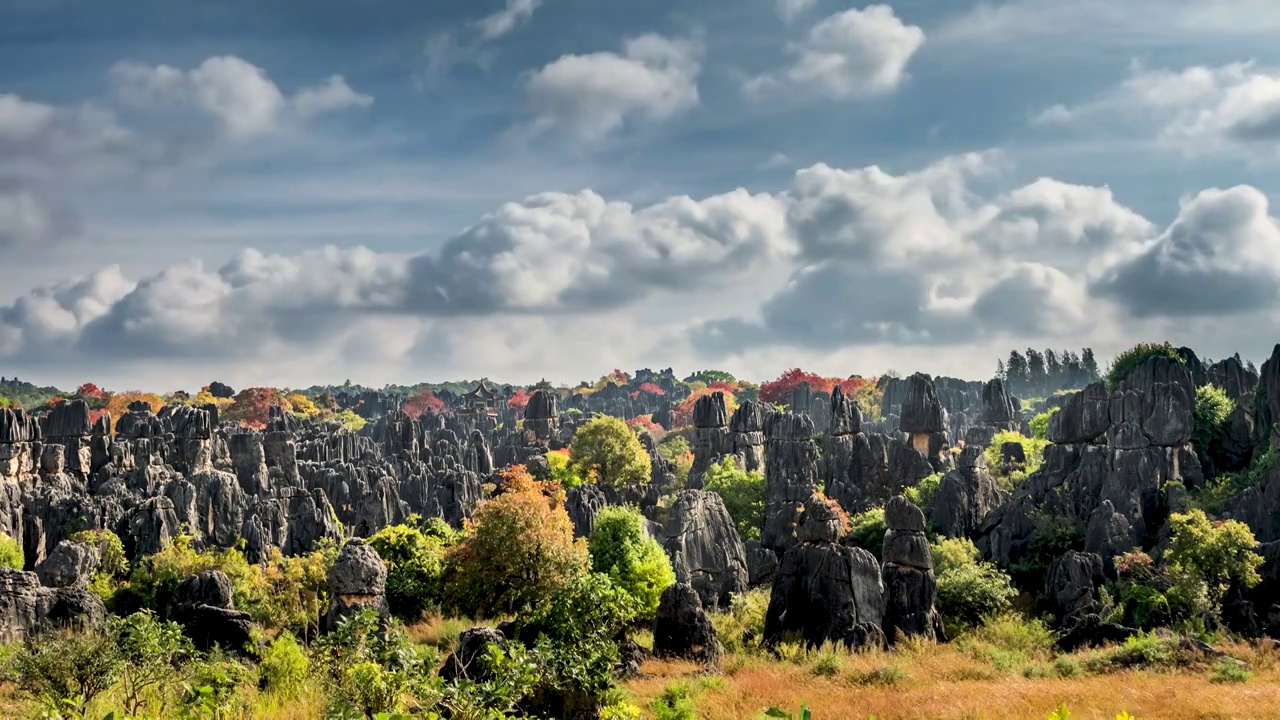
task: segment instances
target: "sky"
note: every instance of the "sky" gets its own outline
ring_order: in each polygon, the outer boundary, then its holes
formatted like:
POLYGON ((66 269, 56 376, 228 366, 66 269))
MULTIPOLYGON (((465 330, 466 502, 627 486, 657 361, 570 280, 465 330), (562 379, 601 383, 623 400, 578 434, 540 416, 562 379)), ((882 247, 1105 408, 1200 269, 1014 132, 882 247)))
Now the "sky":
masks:
POLYGON ((487 376, 506 382, 578 382, 621 368, 723 369, 759 382, 795 366, 828 375, 928 372, 983 380, 1012 348, 1093 348, 1102 359, 1138 341, 1170 341, 1216 359, 1236 352, 1261 362, 1280 338, 1280 227, 1268 207, 1280 175, 1280 5, 1270 0, 906 0, 878 5, 819 0, 306 0, 118 0, 3 0, 0 4, 0 374, 68 388, 88 380, 113 389, 194 390, 216 378, 233 386, 410 383, 487 376))

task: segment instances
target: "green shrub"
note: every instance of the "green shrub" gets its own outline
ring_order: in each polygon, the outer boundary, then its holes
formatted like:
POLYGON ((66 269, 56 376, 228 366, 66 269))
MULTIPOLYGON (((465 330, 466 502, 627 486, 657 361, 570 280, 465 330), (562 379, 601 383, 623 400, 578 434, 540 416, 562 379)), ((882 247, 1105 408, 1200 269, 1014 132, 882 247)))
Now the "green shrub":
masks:
POLYGON ((1024 552, 1017 554, 1009 569, 1016 585, 1023 587, 1043 587, 1045 577, 1051 564, 1068 551, 1083 549, 1084 529, 1082 525, 1065 516, 1041 515, 1037 520, 1024 552))
POLYGON ((979 551, 972 541, 966 538, 940 538, 930 544, 930 548, 935 574, 941 574, 949 570, 963 566, 975 565, 980 557, 979 551))
POLYGON ((870 670, 851 673, 849 680, 857 685, 870 686, 893 686, 908 679, 908 674, 895 664, 886 664, 870 670))
POLYGON ((416 622, 429 609, 438 608, 443 598, 444 560, 448 545, 440 538, 427 534, 410 524, 386 526, 368 539, 368 544, 373 547, 388 568, 385 592, 389 608, 395 616, 406 622, 416 622))
POLYGON ((637 511, 619 507, 606 507, 596 517, 595 526, 589 540, 589 550, 594 571, 608 576, 616 586, 631 596, 636 601, 640 617, 651 617, 656 613, 662 591, 676 581, 675 574, 668 556, 655 539, 646 536, 642 524, 644 519, 637 511))
POLYGON ((1197 449, 1202 453, 1208 453, 1212 444, 1222 436, 1228 419, 1235 409, 1235 403, 1222 389, 1212 385, 1205 385, 1196 390, 1194 413, 1194 426, 1193 441, 1197 449))
POLYGON ((727 612, 711 613, 710 618, 716 630, 718 639, 729 653, 740 652, 757 646, 764 635, 765 621, 770 598, 770 588, 760 588, 731 596, 730 606, 727 612))
POLYGON ((590 420, 577 429, 570 444, 570 465, 575 473, 587 481, 606 487, 618 488, 643 485, 649 480, 651 469, 650 458, 635 432, 621 419, 610 416, 601 415, 590 420))
POLYGON ((1217 684, 1234 683, 1247 683, 1252 674, 1239 662, 1230 658, 1222 658, 1216 665, 1210 681, 1217 684))
POLYGON ((853 516, 850 520, 850 529, 844 541, 848 545, 865 549, 879 559, 882 553, 885 533, 887 529, 885 522, 883 507, 876 507, 853 516))
POLYGON ((24 551, 20 543, 15 539, 7 535, 0 533, 0 566, 18 570, 22 570, 25 564, 24 551))
POLYGON ((1047 441, 1047 433, 1050 420, 1052 415, 1060 410, 1060 407, 1054 407, 1045 412, 1036 415, 1029 421, 1029 425, 1032 439, 1044 441, 1047 441))
POLYGON ((687 682, 677 681, 669 684, 663 691, 661 695, 652 702, 650 709, 654 716, 655 720, 696 720, 696 707, 693 701, 692 692, 687 682))
POLYGON ((1020 484, 1025 478, 1039 469, 1043 462, 1044 452, 1048 445, 1047 439, 1033 437, 1029 438, 1016 431, 1001 431, 995 435, 985 451, 988 467, 1002 488, 1010 490, 1020 484), (1020 468, 1006 467, 1002 460, 1001 448, 1007 442, 1016 442, 1022 446, 1026 460, 1020 468))
POLYGON ((840 652, 831 650, 822 650, 809 670, 813 674, 820 677, 834 677, 840 674, 844 667, 845 657, 840 652))
POLYGON ((14 661, 14 673, 18 689, 32 698, 57 719, 67 712, 83 718, 94 699, 109 690, 119 675, 124 662, 111 635, 92 631, 63 635, 45 635, 32 642, 29 652, 19 654, 14 661))
POLYGON ((335 630, 319 638, 312 646, 313 662, 327 694, 330 710, 345 717, 358 712, 362 716, 372 717, 375 713, 399 710, 399 700, 428 681, 438 659, 438 653, 416 647, 409 639, 401 625, 394 622, 385 625, 375 611, 362 611, 342 619, 335 630))
POLYGON ((1112 390, 1117 389, 1120 384, 1128 378, 1130 374, 1151 357, 1164 356, 1185 364, 1185 360, 1168 341, 1160 344, 1150 343, 1140 343, 1121 353, 1114 358, 1105 376, 1107 387, 1112 390))
POLYGON ((937 576, 937 608, 948 625, 949 633, 954 634, 961 629, 978 625, 985 619, 1007 612, 1017 594, 1008 575, 991 563, 982 562, 962 565, 948 569, 937 576))
POLYGON ((1237 583, 1245 588, 1251 588, 1262 582, 1258 570, 1264 561, 1256 551, 1257 541, 1247 524, 1232 520, 1214 523, 1198 508, 1184 514, 1175 513, 1168 518, 1172 529, 1172 541, 1166 553, 1165 560, 1174 583, 1169 593, 1204 614, 1215 618, 1220 614, 1222 601, 1231 585, 1237 583))
POLYGON ((727 457, 708 468, 704 476, 704 490, 715 492, 721 497, 743 541, 759 539, 764 520, 764 508, 766 485, 764 475, 757 471, 748 472, 739 468, 732 457, 727 457))
POLYGON ((904 496, 918 507, 927 511, 938 491, 944 473, 935 473, 923 479, 916 485, 905 489, 904 496))
POLYGON ((1027 619, 1014 613, 1007 613, 1000 616, 988 618, 983 624, 960 636, 956 642, 957 646, 970 655, 989 662, 1001 671, 1009 671, 1029 663, 1050 661, 1055 636, 1043 621, 1027 619))
POLYGON ((246 716, 250 710, 250 695, 246 686, 251 676, 249 669, 219 647, 215 648, 204 657, 190 663, 187 669, 186 693, 182 699, 182 706, 188 716, 219 718, 246 716))
POLYGON ((286 699, 293 699, 299 696, 309 676, 310 660, 302 647, 291 633, 283 630, 266 648, 259 663, 259 670, 263 687, 269 692, 286 699))
POLYGON ((191 641, 183 635, 181 627, 173 622, 160 622, 150 611, 142 611, 122 618, 113 616, 108 623, 108 633, 123 661, 120 670, 120 693, 125 710, 130 716, 140 717, 148 703, 157 708, 157 716, 163 716, 168 699, 166 693, 185 665, 196 653, 191 641))

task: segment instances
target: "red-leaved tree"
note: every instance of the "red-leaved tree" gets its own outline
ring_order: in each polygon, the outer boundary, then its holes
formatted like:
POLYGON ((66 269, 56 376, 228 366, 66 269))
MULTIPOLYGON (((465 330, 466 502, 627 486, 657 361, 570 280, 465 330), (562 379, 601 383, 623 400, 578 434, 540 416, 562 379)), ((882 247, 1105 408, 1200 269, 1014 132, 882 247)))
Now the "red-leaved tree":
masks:
POLYGON ((220 412, 220 417, 239 423, 246 427, 261 430, 266 428, 271 406, 279 406, 288 409, 290 405, 281 391, 275 388, 248 388, 241 391, 236 395, 232 404, 220 412))
POLYGON ((402 405, 402 409, 412 418, 417 419, 427 412, 439 415, 445 413, 447 409, 445 402, 438 397, 435 393, 428 389, 424 389, 402 405))
POLYGON ((639 388, 631 393, 631 397, 634 399, 638 398, 641 394, 652 394, 658 396, 665 396, 665 391, 655 383, 647 382, 640 385, 639 388))
POLYGON ((647 431, 655 443, 660 443, 667 433, 662 426, 652 420, 652 417, 647 415, 639 415, 627 421, 627 425, 633 429, 647 431))
POLYGON ((509 407, 519 411, 523 411, 527 405, 531 396, 530 392, 523 388, 517 388, 507 402, 509 407))

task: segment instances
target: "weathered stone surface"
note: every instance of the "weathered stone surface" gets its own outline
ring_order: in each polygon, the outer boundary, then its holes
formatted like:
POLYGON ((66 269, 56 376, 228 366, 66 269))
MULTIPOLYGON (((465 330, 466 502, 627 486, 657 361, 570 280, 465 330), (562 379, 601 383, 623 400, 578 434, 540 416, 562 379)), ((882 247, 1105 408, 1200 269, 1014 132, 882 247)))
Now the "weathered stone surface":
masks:
POLYGON ((63 539, 43 561, 36 566, 35 572, 44 586, 56 588, 86 586, 99 564, 98 554, 96 550, 86 545, 63 539))
POLYGON ((0 567, 0 642, 18 642, 36 633, 63 628, 79 629, 100 626, 106 617, 106 609, 102 601, 83 587, 43 588, 36 573, 0 567))
POLYGON ((1103 559, 1097 554, 1071 551, 1060 557, 1050 566, 1046 582, 1046 595, 1055 616, 1067 624, 1073 623, 1084 616, 1095 613, 1100 609, 1099 590, 1105 583, 1103 559))
POLYGON ((932 377, 922 373, 916 373, 906 380, 906 395, 903 400, 899 426, 900 431, 913 435, 922 434, 942 433, 948 430, 946 413, 939 399, 932 377))
POLYGON ((901 496, 895 496, 885 507, 886 532, 883 550, 882 578, 884 589, 884 610, 883 627, 886 638, 891 642, 908 637, 920 636, 929 639, 945 640, 941 618, 934 606, 937 591, 930 548, 925 533, 925 519, 920 509, 901 496))
POLYGON ((217 645, 231 652, 244 653, 253 643, 253 625, 247 613, 236 611, 233 602, 233 590, 231 580, 220 570, 208 570, 181 582, 175 591, 175 604, 168 617, 183 627, 183 631, 198 649, 206 651, 217 645))
MULTIPOLYGON (((832 542, 818 540, 793 546, 784 555, 774 583, 766 616, 765 640, 774 644, 790 633, 799 634, 810 647, 830 641, 843 643, 851 647, 884 646, 884 636, 881 626, 884 615, 884 596, 879 564, 871 554, 859 548, 848 548, 832 542)), ((806 506, 804 526, 812 516, 819 527, 817 532, 803 531, 804 537, 821 538, 827 534, 827 520, 817 506, 825 504, 817 497, 812 495, 806 506)))
POLYGON ((322 632, 331 632, 342 618, 366 610, 375 610, 385 618, 389 612, 385 596, 386 567, 374 549, 358 537, 345 543, 330 571, 328 580, 331 597, 329 608, 321 623, 322 632))
POLYGON ((808 416, 777 413, 770 416, 766 423, 766 477, 765 522, 761 539, 762 545, 776 552, 783 552, 797 542, 796 527, 802 508, 812 494, 820 489, 821 474, 819 449, 813 439, 813 424, 808 416))
POLYGON ((688 659, 714 666, 718 664, 723 654, 723 650, 717 638, 715 629, 705 612, 698 592, 688 584, 678 582, 665 589, 661 595, 653 626, 653 649, 655 657, 688 659))
POLYGON ((566 493, 566 508, 574 527, 575 537, 589 537, 594 527, 596 516, 607 504, 604 492, 596 484, 584 483, 569 489, 566 493))
POLYGON ((506 636, 499 630, 487 627, 473 627, 462 632, 459 637, 457 650, 450 654, 439 672, 439 677, 447 682, 463 679, 478 683, 493 680, 495 670, 487 662, 488 649, 491 645, 505 651, 508 645, 506 636))
POLYGON ((778 556, 772 550, 762 547, 758 541, 748 541, 744 544, 748 567, 748 579, 749 587, 754 588, 772 584, 776 576, 780 564, 778 556))
POLYGON ((1106 433, 1111 423, 1111 395, 1101 382, 1089 385, 1082 391, 1069 395, 1059 411, 1050 416, 1048 431, 1048 439, 1052 442, 1060 444, 1086 443, 1096 441, 1106 433))
POLYGON ((732 593, 745 592, 749 578, 745 550, 735 526, 720 497, 714 492, 687 490, 679 495, 670 509, 665 531, 665 548, 673 563, 678 582, 690 584, 698 593, 704 606, 712 608, 727 607, 732 593))
POLYGON ((985 454, 980 447, 966 446, 960 455, 956 470, 945 475, 940 482, 938 490, 929 508, 929 526, 936 532, 947 537, 966 537, 979 528, 988 516, 1007 500, 1008 494, 1002 490, 987 470, 985 454))

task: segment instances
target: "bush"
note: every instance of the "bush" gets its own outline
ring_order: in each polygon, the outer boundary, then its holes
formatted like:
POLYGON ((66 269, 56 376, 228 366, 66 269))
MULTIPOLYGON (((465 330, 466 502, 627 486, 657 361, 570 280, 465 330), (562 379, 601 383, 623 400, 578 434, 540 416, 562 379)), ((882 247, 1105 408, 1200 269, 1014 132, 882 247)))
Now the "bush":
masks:
POLYGON ((566 489, 574 487, 583 483, 583 478, 579 476, 570 463, 570 456, 566 450, 550 451, 545 455, 551 478, 559 482, 562 487, 566 489))
POLYGON ((1258 571, 1264 560, 1255 550, 1258 543, 1248 526, 1238 521, 1211 522, 1202 510, 1194 509, 1187 514, 1171 514, 1172 541, 1165 557, 1174 584, 1170 591, 1182 601, 1215 619, 1220 614, 1222 601, 1233 582, 1247 588, 1251 588, 1262 582, 1258 571))
POLYGON ((1047 441, 1047 436, 1048 426, 1052 415, 1061 409, 1058 407, 1054 407, 1043 413, 1038 414, 1029 421, 1029 425, 1032 439, 1036 440, 1047 441))
POLYGON ((1223 658, 1217 664, 1211 677, 1210 682, 1218 684, 1231 683, 1247 683, 1251 676, 1248 670, 1237 661, 1230 658, 1223 658))
POLYGON ((562 503, 543 494, 539 488, 523 487, 502 494, 482 504, 475 512, 463 541, 449 551, 446 560, 445 602, 450 608, 470 617, 490 617, 540 607, 571 578, 585 570, 587 558, 586 543, 574 539, 572 523, 562 503))
POLYGON ((105 601, 110 599, 118 586, 118 581, 128 576, 129 564, 120 538, 109 529, 80 531, 68 538, 73 542, 95 548, 99 557, 99 567, 89 582, 89 589, 105 601))
POLYGON ((654 700, 650 708, 656 720, 695 720, 697 716, 690 688, 687 682, 676 681, 668 685, 659 697, 654 700))
POLYGON ((14 672, 18 689, 31 697, 56 718, 61 718, 67 711, 84 718, 92 701, 111 688, 123 667, 123 659, 111 636, 97 632, 83 632, 69 635, 49 635, 36 639, 31 645, 29 652, 19 654, 14 661, 14 672))
POLYGON ((1161 344, 1149 343, 1140 343, 1116 356, 1112 362, 1105 376, 1107 387, 1115 391, 1124 380, 1150 357, 1163 356, 1185 363, 1185 359, 1167 341, 1161 344))
POLYGON ((412 644, 398 622, 385 625, 374 610, 358 612, 340 620, 336 629, 318 639, 313 645, 313 659, 327 694, 329 707, 343 718, 358 713, 360 717, 372 717, 379 712, 392 712, 399 709, 401 698, 427 682, 438 658, 436 653, 423 651, 412 644))
POLYGON ((1024 587, 1042 587, 1050 565, 1069 550, 1078 550, 1083 548, 1084 536, 1084 528, 1078 523, 1064 516, 1043 515, 1038 518, 1028 542, 1028 547, 1017 559, 1013 560, 1009 569, 1017 585, 1024 587))
POLYGON ((764 506, 766 487, 764 475, 757 471, 748 472, 739 468, 732 457, 726 457, 708 468, 704 477, 704 489, 719 494, 743 541, 759 539, 764 522, 764 506))
POLYGON ((1235 411, 1235 403, 1222 389, 1212 385, 1205 385, 1196 390, 1194 413, 1194 428, 1193 441, 1197 449, 1204 454, 1208 453, 1211 445, 1221 437, 1228 418, 1235 411))
POLYGON ((262 686, 269 692, 285 699, 296 699, 300 694, 309 676, 310 660, 293 635, 287 631, 283 631, 266 647, 259 664, 262 686))
POLYGON ((879 560, 883 550, 884 538, 887 527, 885 523, 883 507, 876 507, 853 516, 850 521, 850 529, 844 540, 846 544, 864 549, 871 553, 879 560))
POLYGON ((7 535, 0 533, 0 566, 18 570, 22 570, 25 564, 24 551, 20 543, 15 539, 7 535))
POLYGON ((1007 612, 1017 594, 1008 575, 991 563, 977 561, 978 551, 969 540, 943 540, 935 549, 934 556, 937 575, 937 607, 947 625, 948 633, 953 636, 962 630, 979 625, 986 619, 1007 612))
POLYGON ((428 610, 439 606, 443 596, 444 559, 448 548, 445 540, 425 533, 410 524, 386 526, 368 539, 368 544, 375 549, 388 568, 385 592, 390 611, 404 622, 415 622, 428 610))
POLYGON ((652 617, 656 611, 662 591, 677 580, 669 558, 657 541, 645 535, 642 524, 644 518, 636 511, 618 507, 606 507, 597 515, 594 528, 588 543, 594 571, 606 575, 620 588, 635 600, 641 617, 652 617))
POLYGON ((169 686, 178 676, 182 668, 196 653, 191 641, 183 635, 182 630, 175 622, 159 622, 150 611, 142 611, 123 618, 114 617, 109 620, 108 633, 122 659, 120 677, 121 695, 124 708, 129 715, 139 717, 149 702, 157 706, 157 716, 163 716, 168 698, 164 695, 169 686))
POLYGON ((940 538, 930 544, 930 548, 935 574, 939 575, 949 570, 965 566, 971 566, 976 564, 980 557, 980 552, 971 540, 964 538, 940 538))
POLYGON ((617 488, 642 485, 648 482, 651 472, 650 458, 635 432, 621 419, 610 416, 599 416, 587 422, 576 430, 570 445, 570 462, 575 473, 586 480, 607 487, 617 488))
POLYGON ((216 718, 243 717, 249 714, 249 694, 246 685, 250 678, 250 669, 216 646, 210 653, 189 665, 187 674, 186 691, 182 701, 187 717, 207 717, 216 718))
POLYGON ((916 485, 905 489, 904 496, 919 508, 927 511, 933 500, 939 488, 943 473, 935 473, 923 479, 916 485))
POLYGON ((995 435, 985 451, 988 466, 1000 485, 1006 490, 1010 490, 1022 482, 1025 478, 1039 469, 1043 461, 1044 452, 1049 443, 1046 439, 1027 437, 1016 431, 1001 431, 995 435), (1026 461, 1020 468, 1006 467, 1002 460, 1001 447, 1008 442, 1016 442, 1022 446, 1026 461))
POLYGON ((992 663, 998 670, 1007 671, 1032 662, 1046 662, 1050 659, 1055 638, 1053 633, 1043 621, 1027 619, 1017 614, 1007 613, 996 617, 989 618, 981 625, 958 638, 957 645, 966 653, 992 663))

